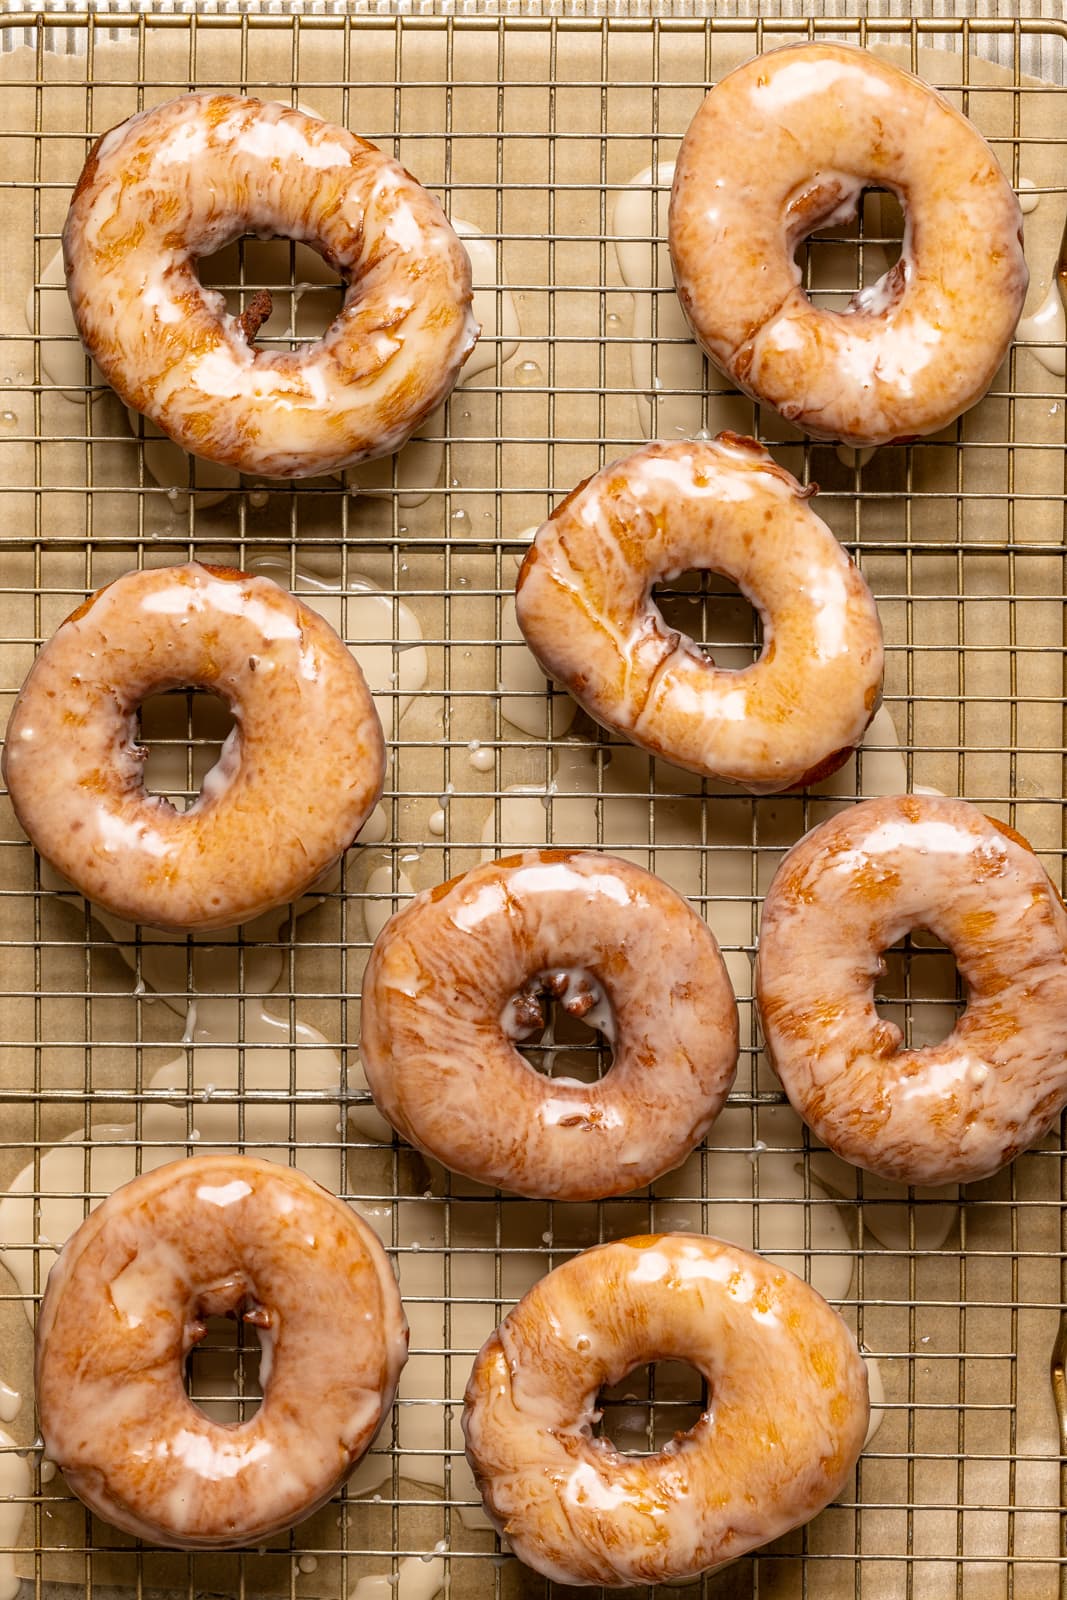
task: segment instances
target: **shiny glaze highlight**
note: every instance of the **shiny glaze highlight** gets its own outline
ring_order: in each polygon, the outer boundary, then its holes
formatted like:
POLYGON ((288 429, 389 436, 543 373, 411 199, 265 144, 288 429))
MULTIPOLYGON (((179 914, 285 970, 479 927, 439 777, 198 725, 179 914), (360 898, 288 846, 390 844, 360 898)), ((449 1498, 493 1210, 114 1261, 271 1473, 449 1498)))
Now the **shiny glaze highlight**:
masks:
POLYGON ((668 1233, 601 1245, 565 1262, 534 1286, 481 1349, 467 1388, 463 1422, 468 1454, 488 1513, 520 1559, 550 1579, 567 1584, 623 1587, 691 1577, 732 1560, 811 1518, 841 1490, 862 1448, 869 1415, 867 1373, 848 1327, 817 1293, 792 1274, 739 1247, 701 1236, 668 1233), (708 1379, 709 1407, 696 1425, 650 1458, 621 1455, 607 1439, 592 1438, 599 1389, 619 1382, 634 1366, 658 1360, 688 1361, 708 1379))
POLYGON ((74 1492, 105 1521, 152 1542, 186 1549, 254 1544, 302 1520, 331 1497, 366 1451, 389 1408, 407 1353, 407 1328, 394 1275, 376 1236, 347 1206, 299 1172, 246 1156, 207 1156, 169 1164, 122 1186, 90 1215, 63 1249, 50 1274, 36 1325, 36 1387, 44 1447, 74 1492), (263 1398, 259 1411, 240 1425, 212 1421, 191 1402, 182 1383, 186 1356, 206 1332, 206 1317, 238 1315, 261 1333, 263 1398))
POLYGON ((76 187, 62 237, 68 287, 77 327, 90 354, 125 404, 144 414, 187 452, 247 473, 294 478, 326 473, 396 451, 449 392, 476 339, 469 258, 438 204, 400 165, 349 132, 277 103, 221 94, 189 94, 137 114, 98 139, 76 187), (222 293, 203 288, 195 264, 245 233, 292 238, 314 247, 348 284, 343 309, 320 340, 294 352, 256 348, 255 333, 269 312, 269 297, 254 296, 241 318, 227 313, 222 293))
POLYGON ((843 1158, 887 1179, 918 1185, 971 1182, 988 1177, 1043 1137, 1067 1102, 1067 912, 1043 868, 1024 841, 961 800, 910 795, 862 802, 810 831, 784 858, 764 902, 759 942, 757 1000, 768 1052, 795 1109, 821 1140, 843 1158), (904 1050, 899 1028, 878 1016, 873 999, 883 952, 914 928, 927 928, 952 950, 967 991, 967 1005, 954 1030, 938 1045, 904 1050))
POLYGON ((593 852, 532 851, 483 866, 417 897, 386 924, 374 947, 363 985, 361 1055, 377 1107, 405 1138, 452 1169, 490 1185, 536 1197, 585 1200, 632 1191, 684 1160, 717 1116, 734 1078, 738 1048, 736 1003, 716 941, 701 917, 660 879, 627 862, 593 852), (515 1049, 515 1039, 541 1033, 540 992, 546 990, 613 1039, 614 1062, 602 1081, 588 1084, 539 1074, 515 1049))
POLYGON ((1029 284, 1018 201, 993 152, 972 124, 926 83, 863 50, 835 43, 807 43, 767 52, 727 75, 705 98, 681 145, 671 197, 668 232, 676 286, 693 334, 711 359, 745 394, 770 405, 813 437, 869 447, 940 430, 984 395, 1009 348, 1029 284), (793 251, 805 236, 854 216, 864 187, 893 191, 905 209, 906 231, 900 259, 878 283, 859 290, 843 313, 813 306, 804 291, 793 251))
POLYGON ((654 443, 605 468, 577 488, 539 529, 519 575, 515 610, 526 641, 548 675, 560 681, 595 719, 651 753, 697 773, 728 780, 757 793, 783 791, 837 770, 859 740, 880 702, 883 656, 881 629, 873 598, 853 563, 808 504, 809 494, 754 441, 723 433, 713 442, 654 443), (736 583, 764 620, 763 654, 743 671, 722 670, 689 636, 669 630, 652 598, 653 585, 694 568, 722 573, 736 583))
POLYGON ((296 898, 343 854, 376 804, 384 776, 384 740, 374 704, 360 669, 340 638, 318 614, 265 577, 195 564, 129 573, 84 601, 41 650, 10 714, 2 769, 18 819, 40 853, 90 900, 129 922, 183 930, 234 926, 296 898), (229 703, 236 723, 196 802, 183 814, 142 785, 143 748, 136 743, 137 709, 149 695, 185 685, 213 690, 229 703))

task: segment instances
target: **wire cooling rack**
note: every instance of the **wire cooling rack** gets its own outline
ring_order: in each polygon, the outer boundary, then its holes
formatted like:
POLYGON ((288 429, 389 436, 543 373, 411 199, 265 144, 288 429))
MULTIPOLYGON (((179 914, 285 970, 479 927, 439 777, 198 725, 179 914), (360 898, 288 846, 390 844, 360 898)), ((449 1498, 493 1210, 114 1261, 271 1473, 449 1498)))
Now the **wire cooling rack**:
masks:
MULTIPOLYGON (((1064 211, 1063 50, 1067 29, 1051 21, 549 18, 518 8, 509 16, 57 12, 4 14, 0 461, 4 699, 9 704, 39 645, 85 592, 132 566, 192 559, 260 562, 297 588, 333 583, 340 629, 375 658, 391 763, 378 831, 309 908, 212 951, 102 923, 39 866, 4 802, 0 856, 3 1022, 0 1183, 24 1170, 21 1221, 2 1239, 23 1277, 0 1285, 0 1377, 28 1389, 29 1327, 65 1198, 68 1227, 121 1177, 164 1158, 237 1143, 310 1168, 371 1216, 396 1258, 413 1331, 411 1366, 370 1462, 333 1506, 266 1551, 184 1557, 141 1550, 84 1512, 34 1455, 23 1523, 2 1540, 27 1584, 341 1597, 371 1573, 415 1600, 439 1582, 463 1597, 542 1591, 478 1520, 457 1422, 473 1351, 526 1286, 569 1252, 598 1240, 670 1225, 736 1231, 824 1287, 880 1365, 883 1422, 840 1502, 809 1527, 701 1582, 707 1596, 1030 1597, 1063 1593, 1061 1451, 1047 1373, 1063 1300, 1063 1141, 1054 1139, 964 1195, 894 1194, 830 1163, 788 1111, 761 1061, 750 999, 759 900, 787 844, 836 804, 906 782, 963 794, 1020 828, 1063 882, 1063 384, 1020 342, 982 405, 938 437, 856 463, 748 408, 740 420, 820 494, 817 506, 866 571, 883 612, 889 713, 843 778, 816 794, 757 800, 697 783, 567 717, 565 697, 519 671, 507 606, 527 529, 581 478, 657 431, 716 426, 726 400, 714 372, 678 378, 685 341, 654 245, 665 234, 666 180, 649 185, 645 283, 625 283, 617 256, 616 193, 639 173, 669 160, 707 85, 737 60, 796 37, 840 36, 885 52, 944 88, 992 139, 1007 173, 1040 201, 1026 225, 1036 304, 1050 279, 1064 211), (50 319, 48 268, 89 138, 141 106, 193 87, 219 86, 303 103, 389 148, 489 241, 487 368, 425 431, 430 463, 414 493, 402 467, 387 464, 372 497, 333 481, 218 486, 197 462, 154 478, 152 449, 50 319), (736 1091, 711 1144, 649 1192, 581 1208, 502 1198, 426 1166, 370 1118, 357 1059, 359 982, 374 926, 401 897, 498 851, 547 841, 621 849, 683 887, 717 930, 740 998, 743 1047, 736 1091), (519 322, 518 348, 505 323, 509 294, 519 322), (369 622, 359 578, 378 586, 369 622)), ((226 722, 203 696, 178 695, 144 709, 160 786, 188 798, 217 750, 226 722)), ((917 1040, 935 1033, 958 998, 952 961, 918 935, 889 957, 880 1003, 917 1040)), ((604 1429, 645 1449, 691 1421, 701 1395, 686 1374, 653 1367, 606 1397, 604 1429)), ((808 283, 829 300, 876 274, 900 229, 888 209, 866 210, 858 225, 808 244, 808 283)), ((686 630, 743 656, 757 644, 749 609, 707 577, 662 599, 686 630)), ((290 253, 281 276, 251 244, 214 271, 235 304, 265 281, 296 323, 302 296, 327 320, 330 291, 305 290, 306 263, 290 253)), ((255 1354, 215 1331, 189 1382, 203 1403, 255 1403, 255 1354)), ((542 1042, 542 1065, 601 1071, 597 1040, 561 1031, 542 1042)), ((7 1454, 33 1444, 32 1407, 22 1405, 7 1454)))

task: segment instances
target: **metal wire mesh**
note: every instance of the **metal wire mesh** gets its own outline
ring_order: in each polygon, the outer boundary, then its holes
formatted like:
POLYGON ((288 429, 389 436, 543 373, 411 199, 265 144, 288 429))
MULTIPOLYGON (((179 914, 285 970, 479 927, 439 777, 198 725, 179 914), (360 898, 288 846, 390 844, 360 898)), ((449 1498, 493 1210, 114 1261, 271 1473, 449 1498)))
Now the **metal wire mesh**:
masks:
MULTIPOLYGON (((313 906, 213 950, 103 924, 39 866, 4 802, 0 858, 3 1022, 0 1182, 27 1166, 26 1293, 4 1284, 0 1328, 13 1372, 26 1371, 31 1308, 51 1259, 43 1215, 59 1193, 81 1213, 123 1176, 170 1155, 236 1144, 309 1167, 373 1218, 396 1255, 413 1333, 411 1366, 372 1465, 333 1506, 267 1552, 182 1557, 138 1550, 37 1473, 14 1551, 35 1589, 61 1583, 336 1596, 369 1571, 415 1582, 397 1560, 446 1545, 444 1584, 465 1596, 541 1590, 473 1519, 457 1417, 473 1351, 526 1285, 566 1254, 596 1240, 672 1225, 736 1230, 828 1289, 882 1368, 885 1417, 842 1501, 808 1528, 702 1582, 708 1596, 1049 1596, 1061 1580, 1059 1441, 1046 1374, 1061 1305, 1063 1153, 1056 1139, 965 1195, 894 1194, 827 1164, 762 1067, 750 996, 759 902, 784 848, 831 807, 884 786, 885 752, 899 742, 907 781, 965 795, 1021 829, 1063 881, 1063 385, 1018 346, 982 406, 936 438, 849 463, 749 406, 747 423, 801 479, 823 486, 817 506, 858 559, 879 600, 888 643, 887 700, 898 738, 883 726, 835 788, 759 801, 718 790, 622 748, 580 716, 570 725, 561 693, 518 674, 507 606, 526 529, 582 478, 695 405, 695 426, 714 426, 722 388, 713 371, 679 384, 656 363, 685 339, 669 322, 674 290, 652 250, 665 231, 665 183, 650 185, 647 285, 624 282, 616 252, 615 194, 642 169, 669 160, 706 87, 737 59, 805 34, 843 36, 889 53, 947 90, 991 138, 1012 181, 1030 178, 1041 201, 1027 232, 1034 275, 1050 276, 1063 210, 1061 91, 1026 77, 1037 61, 1062 83, 1063 26, 1053 23, 509 18, 98 13, 4 16, 5 57, 0 452, 4 699, 9 704, 39 645, 84 593, 136 564, 268 558, 294 588, 333 582, 344 636, 385 653, 378 693, 391 754, 381 839, 355 852, 313 906), (368 497, 336 482, 239 484, 214 504, 202 463, 185 462, 180 482, 156 482, 146 439, 82 362, 57 380, 46 273, 89 137, 151 100, 212 85, 301 102, 390 149, 491 242, 492 365, 425 432, 441 453, 440 477, 414 493, 395 464, 368 497), (709 1145, 650 1191, 594 1206, 551 1205, 494 1195, 428 1166, 368 1122, 356 1055, 359 983, 374 924, 405 893, 467 869, 483 852, 551 841, 627 852, 685 889, 719 934, 739 996, 744 1050, 730 1112, 709 1145), (401 635, 409 611, 423 634, 424 682, 401 635), (364 577, 385 597, 375 622, 358 610, 364 577), (503 330, 509 292, 522 330, 518 350, 503 330)), ((952 960, 918 937, 890 956, 881 1005, 919 1039, 958 1001, 952 960)), ((192 796, 226 728, 202 696, 178 695, 144 708, 144 738, 181 761, 160 783, 192 796)), ((606 1400, 606 1423, 648 1446, 689 1421, 701 1393, 682 1375, 652 1368, 606 1400)), ((893 217, 865 210, 858 227, 808 244, 808 284, 830 296, 869 278, 872 252, 893 249, 893 217)), ((757 642, 748 608, 708 578, 680 582, 663 603, 694 636, 744 652, 757 642)), ((215 1331, 190 1380, 197 1395, 254 1394, 254 1356, 215 1331)), ((215 273, 237 302, 272 276, 251 243, 215 273)), ((595 1038, 562 1034, 544 1045, 570 1071, 602 1068, 595 1038)), ((281 288, 295 329, 304 266, 292 253, 281 288)), ((20 1446, 33 1438, 26 1410, 13 1427, 20 1446)))

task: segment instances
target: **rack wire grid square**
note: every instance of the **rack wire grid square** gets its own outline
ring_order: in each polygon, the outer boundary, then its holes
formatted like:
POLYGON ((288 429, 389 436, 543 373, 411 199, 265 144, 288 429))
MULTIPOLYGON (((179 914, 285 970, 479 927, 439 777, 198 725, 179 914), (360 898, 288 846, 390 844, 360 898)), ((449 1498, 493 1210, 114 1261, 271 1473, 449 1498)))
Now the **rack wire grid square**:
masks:
MULTIPOLYGON (((841 1500, 809 1526, 701 1581, 706 1596, 1039 1599, 1065 1593, 1061 1446, 1048 1372, 1064 1296, 1064 1151, 1059 1135, 963 1194, 894 1192, 828 1158, 790 1111, 762 1060, 750 994, 761 897, 784 850, 814 821, 853 799, 907 783, 959 793, 1021 830, 1063 883, 1064 401, 1035 341, 1018 341, 986 400, 939 436, 859 460, 811 442, 724 387, 688 346, 663 254, 670 158, 707 87, 738 60, 793 39, 835 37, 870 46, 938 84, 989 136, 1012 182, 1032 187, 1026 246, 1038 298, 1052 280, 1064 204, 1063 59, 1067 27, 1050 20, 547 16, 526 5, 503 15, 64 11, 3 15, 0 457, 4 702, 8 707, 39 646, 85 593, 132 567, 194 559, 254 565, 329 603, 341 632, 369 661, 391 753, 382 816, 315 900, 226 939, 170 939, 103 921, 39 863, 4 801, 0 861, 0 1184, 20 1183, 0 1214, 10 1278, 0 1282, 1 1374, 28 1389, 32 1317, 56 1243, 118 1180, 171 1157, 238 1146, 309 1168, 373 1220, 398 1264, 413 1347, 397 1407, 358 1476, 327 1510, 262 1551, 182 1555, 143 1549, 86 1513, 31 1450, 32 1480, 4 1546, 34 1592, 126 1588, 147 1592, 346 1596, 369 1574, 413 1600, 435 1588, 476 1597, 540 1593, 546 1584, 511 1558, 480 1516, 458 1426, 473 1352, 530 1282, 588 1243, 671 1226, 723 1231, 767 1250, 830 1294, 881 1371, 881 1422, 841 1500), (190 88, 220 87, 305 104, 389 149, 484 238, 481 296, 488 364, 424 429, 416 465, 385 462, 368 481, 218 482, 200 462, 169 459, 98 381, 56 309, 58 233, 91 137, 137 109, 190 88), (373 931, 404 896, 496 854, 551 842, 627 853, 685 890, 718 933, 739 997, 743 1046, 734 1096, 709 1140, 678 1172, 625 1199, 574 1207, 493 1194, 423 1161, 374 1120, 358 1064, 359 986, 373 931), (508 606, 528 532, 575 483, 652 435, 711 429, 728 413, 806 483, 822 485, 817 507, 860 564, 878 599, 887 637, 887 713, 840 779, 804 794, 755 799, 695 779, 619 745, 528 669, 508 606)), ((158 786, 187 801, 217 754, 227 721, 209 697, 185 693, 149 703, 142 716, 158 786)), ((889 956, 879 1006, 918 1041, 942 1031, 961 1002, 952 958, 918 934, 889 956)), ((286 344, 337 304, 294 248, 272 258, 250 241, 211 268, 235 306, 263 282, 274 288, 286 344)), ((807 284, 831 305, 882 270, 899 239, 899 218, 870 196, 857 223, 807 243, 807 284)), ((605 1398, 604 1430, 648 1450, 691 1421, 703 1399, 690 1373, 649 1367, 605 1398)), ((707 575, 688 576, 659 598, 679 626, 739 662, 760 643, 748 603, 707 575)), ((189 1379, 201 1403, 247 1410, 256 1401, 256 1349, 215 1328, 189 1379)), ((602 1042, 559 1026, 534 1054, 545 1071, 602 1072, 602 1042)), ((4 1456, 33 1445, 32 1407, 22 1405, 4 1456)))

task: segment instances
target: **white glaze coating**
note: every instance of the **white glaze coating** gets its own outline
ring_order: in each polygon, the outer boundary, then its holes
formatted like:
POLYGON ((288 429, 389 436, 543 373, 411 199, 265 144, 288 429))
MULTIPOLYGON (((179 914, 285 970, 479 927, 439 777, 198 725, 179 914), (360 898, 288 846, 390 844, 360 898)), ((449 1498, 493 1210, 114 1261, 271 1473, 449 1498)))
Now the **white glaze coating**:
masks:
POLYGON ((763 54, 729 74, 707 96, 686 134, 678 156, 669 217, 670 246, 678 293, 695 336, 712 360, 747 394, 771 405, 814 437, 870 446, 928 434, 945 426, 984 395, 1010 345, 1028 284, 1019 204, 990 147, 967 119, 924 82, 865 51, 837 43, 791 45, 763 54), (861 291, 843 314, 814 306, 804 292, 793 251, 803 237, 852 215, 865 185, 892 190, 905 208, 906 231, 900 260, 880 282, 861 291))
POLYGON ((364 981, 360 1055, 378 1109, 410 1142, 453 1169, 484 1183, 531 1196, 586 1200, 630 1191, 680 1163, 705 1134, 725 1100, 737 1067, 738 1029, 735 999, 714 936, 688 904, 662 881, 628 862, 590 852, 531 851, 485 865, 421 895, 390 920, 376 942, 364 981), (514 1049, 514 996, 524 996, 529 1031, 539 1031, 537 992, 559 988, 562 1003, 581 1017, 608 999, 617 1036, 611 1071, 597 1084, 543 1077, 514 1049), (595 980, 596 990, 572 979, 575 968, 595 980))
POLYGON ((973 1181, 988 1177, 1042 1137, 1067 1101, 1067 912, 1045 872, 1024 841, 962 800, 912 795, 863 802, 813 829, 785 856, 764 902, 759 941, 757 1000, 767 1049, 792 1104, 821 1140, 844 1159, 889 1179, 920 1186, 973 1181), (905 1051, 899 1028, 878 1016, 873 1000, 883 952, 917 926, 928 929, 952 949, 967 990, 967 1007, 953 1031, 939 1044, 905 1051))
POLYGON ((629 1586, 689 1577, 731 1560, 809 1519, 839 1492, 860 1453, 868 1422, 867 1371, 843 1320, 802 1280, 748 1252, 703 1236, 667 1233, 626 1240, 590 1249, 554 1270, 528 1293, 479 1352, 467 1391, 464 1424, 468 1454, 488 1512, 522 1561, 554 1581, 575 1585, 629 1586), (656 1455, 636 1460, 591 1437, 597 1394, 643 1362, 685 1360, 704 1374, 710 1386, 710 1405, 698 1423, 656 1455))
POLYGON ((516 596, 517 618, 533 654, 597 721, 680 767, 740 784, 754 792, 776 792, 814 781, 841 766, 860 739, 880 701, 883 655, 881 630, 873 598, 858 571, 809 503, 806 491, 755 442, 725 433, 713 442, 654 443, 605 468, 577 488, 541 527, 520 571, 516 596), (690 637, 669 630, 651 597, 653 585, 693 568, 716 571, 734 580, 763 617, 764 649, 759 661, 741 671, 719 669, 690 637))
POLYGON ((291 478, 327 472, 396 451, 450 391, 476 339, 469 258, 436 201, 398 164, 347 131, 278 104, 228 95, 186 95, 134 116, 98 139, 75 189, 62 240, 75 321, 88 350, 121 398, 189 452, 252 473, 291 478), (226 312, 222 296, 200 284, 195 263, 246 232, 283 236, 313 245, 349 284, 343 309, 320 340, 296 353, 255 348, 255 332, 269 311, 269 298, 239 319, 226 312))
POLYGON ((184 929, 227 928, 296 898, 337 860, 359 831, 378 799, 385 771, 382 730, 360 668, 323 618, 264 577, 192 564, 128 574, 89 598, 64 622, 38 656, 9 719, 2 767, 17 816, 40 853, 90 900, 128 921, 184 929), (152 693, 187 684, 213 689, 230 703, 236 726, 194 805, 184 813, 142 787, 142 751, 135 742, 136 708, 152 693))
POLYGON ((222 1547, 257 1542, 307 1516, 331 1496, 369 1446, 390 1406, 407 1350, 407 1327, 390 1263, 372 1232, 340 1201, 299 1172, 244 1156, 213 1156, 163 1167, 117 1190, 80 1226, 51 1271, 38 1320, 36 1355, 37 1398, 44 1446, 74 1491, 101 1517, 140 1537, 181 1548, 222 1547), (270 1329, 272 1357, 260 1409, 244 1424, 225 1426, 211 1420, 190 1401, 183 1386, 183 1361, 205 1330, 204 1317, 232 1314, 270 1329))

